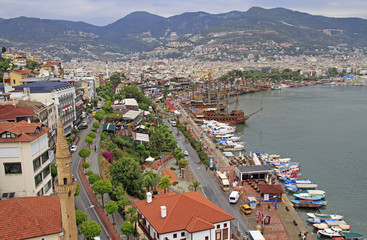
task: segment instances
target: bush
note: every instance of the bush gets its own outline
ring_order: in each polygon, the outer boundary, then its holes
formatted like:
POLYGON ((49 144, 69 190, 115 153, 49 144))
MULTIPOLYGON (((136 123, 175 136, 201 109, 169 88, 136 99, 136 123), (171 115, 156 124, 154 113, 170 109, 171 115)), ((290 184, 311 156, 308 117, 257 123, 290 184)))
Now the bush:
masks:
POLYGON ((96 132, 96 129, 94 128, 91 129, 92 132, 96 132))
POLYGON ((103 153, 102 151, 102 156, 103 156, 107 159, 109 163, 112 163, 113 161, 113 157, 112 153, 108 151, 104 151, 103 153))
POLYGON ((91 175, 95 173, 91 170, 88 170, 86 173, 86 175, 90 176, 91 175))
POLYGON ((158 190, 154 189, 156 190, 153 190, 153 195, 157 195, 158 194, 158 190))
POLYGON ((146 193, 141 192, 139 195, 141 199, 146 199, 146 193))
POLYGON ((174 186, 178 184, 179 183, 176 181, 171 184, 174 186))

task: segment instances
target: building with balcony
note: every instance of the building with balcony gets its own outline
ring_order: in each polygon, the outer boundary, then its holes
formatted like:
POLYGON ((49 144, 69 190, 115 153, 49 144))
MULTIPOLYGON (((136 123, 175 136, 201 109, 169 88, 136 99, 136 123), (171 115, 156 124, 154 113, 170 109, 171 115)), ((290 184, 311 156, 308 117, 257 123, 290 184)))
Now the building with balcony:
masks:
POLYGON ((52 180, 50 170, 50 164, 51 160, 49 155, 48 136, 49 127, 42 127, 42 123, 29 123, 25 121, 19 122, 0 122, 0 193, 14 193, 15 197, 34 196, 50 195, 52 192, 52 180))
POLYGON ((171 194, 155 195, 153 199, 150 193, 147 194, 147 200, 136 201, 134 204, 138 210, 138 223, 148 240, 225 240, 230 239, 230 229, 231 221, 235 218, 197 192, 188 192, 180 194, 171 194))
POLYGON ((52 103, 54 103, 55 111, 56 115, 56 119, 61 118, 63 123, 64 129, 66 135, 70 134, 73 127, 73 122, 76 118, 76 97, 75 88, 71 86, 68 82, 50 81, 39 81, 13 87, 17 90, 23 90, 24 94, 28 96, 28 100, 41 102, 48 106, 52 103))

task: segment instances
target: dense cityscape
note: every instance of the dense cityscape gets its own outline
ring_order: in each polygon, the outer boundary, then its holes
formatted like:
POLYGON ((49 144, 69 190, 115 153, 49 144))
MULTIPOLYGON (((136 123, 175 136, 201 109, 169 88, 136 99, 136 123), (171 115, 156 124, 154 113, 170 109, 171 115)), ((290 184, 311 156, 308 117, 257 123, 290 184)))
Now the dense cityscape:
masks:
MULTIPOLYGON (((226 35, 245 36, 250 32, 227 31, 207 34, 214 39, 207 44, 198 44, 204 36, 200 34, 186 34, 184 39, 171 31, 165 43, 146 51, 113 52, 97 53, 86 45, 74 52, 66 48, 41 48, 32 50, 11 44, 2 46, 0 58, 0 163, 0 239, 104 239, 201 240, 322 239, 336 237, 340 239, 364 239, 362 234, 350 232, 351 225, 346 223, 341 215, 331 214, 307 213, 307 223, 300 215, 298 208, 318 209, 326 206, 325 192, 317 188, 317 184, 307 179, 297 179, 301 167, 287 157, 246 150, 246 145, 235 131, 252 116, 261 114, 262 105, 250 114, 239 108, 239 97, 261 92, 319 85, 367 87, 367 48, 340 44, 311 48, 284 41, 261 40, 246 44, 222 41, 226 35)), ((77 34, 71 30, 68 36, 96 39, 97 35, 81 32, 77 34)), ((146 32, 141 38, 146 42, 159 41, 146 32)), ((327 35, 340 34, 331 29, 322 31, 327 35)))

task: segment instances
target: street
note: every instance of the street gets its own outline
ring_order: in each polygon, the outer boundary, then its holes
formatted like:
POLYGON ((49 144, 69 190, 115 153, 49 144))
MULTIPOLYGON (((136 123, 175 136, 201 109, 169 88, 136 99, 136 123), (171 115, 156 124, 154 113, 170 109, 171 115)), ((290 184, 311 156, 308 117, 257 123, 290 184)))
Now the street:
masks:
POLYGON ((193 148, 189 142, 185 142, 185 137, 181 132, 177 135, 178 128, 170 125, 166 119, 163 120, 169 127, 173 131, 173 135, 176 136, 177 141, 180 148, 184 151, 188 151, 189 155, 187 157, 189 161, 189 165, 198 181, 201 183, 201 187, 203 190, 205 197, 223 209, 236 218, 236 219, 231 222, 231 230, 233 234, 236 234, 238 224, 240 230, 242 234, 249 231, 250 227, 244 217, 241 213, 239 209, 240 204, 244 204, 240 201, 235 204, 230 204, 228 198, 226 194, 219 185, 218 182, 213 175, 200 160, 196 152, 193 148))
MULTIPOLYGON (((104 227, 94 209, 90 201, 87 196, 85 189, 84 189, 79 176, 78 173, 78 166, 80 162, 81 159, 78 154, 78 151, 86 146, 84 139, 90 131, 91 127, 92 129, 93 118, 91 118, 88 123, 88 128, 83 130, 80 130, 78 134, 79 138, 79 140, 77 144, 78 150, 75 152, 71 153, 72 169, 72 174, 77 181, 80 186, 81 190, 80 195, 75 197, 75 205, 76 209, 78 209, 84 212, 88 215, 88 221, 92 220, 95 221, 101 225, 102 229, 100 236, 101 239, 110 239, 104 227)), ((96 153, 92 151, 91 156, 96 153)))

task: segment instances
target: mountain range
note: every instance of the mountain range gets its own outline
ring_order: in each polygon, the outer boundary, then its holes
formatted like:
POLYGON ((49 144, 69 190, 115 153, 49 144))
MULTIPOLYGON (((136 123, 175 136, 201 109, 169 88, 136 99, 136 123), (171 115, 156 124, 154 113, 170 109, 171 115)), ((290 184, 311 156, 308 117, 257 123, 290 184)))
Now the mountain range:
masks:
POLYGON ((22 17, 7 19, 0 18, 0 46, 11 47, 39 53, 43 51, 57 53, 59 57, 64 58, 79 56, 97 58, 104 55, 150 51, 158 47, 165 48, 173 48, 179 46, 179 51, 189 51, 197 46, 209 46, 214 44, 250 45, 259 42, 272 41, 279 44, 286 43, 299 48, 309 49, 322 48, 344 44, 350 47, 365 47, 367 43, 367 20, 358 18, 334 18, 312 15, 283 8, 264 9, 259 7, 254 7, 245 12, 236 11, 220 14, 211 14, 203 12, 197 12, 185 13, 167 18, 145 12, 134 12, 106 26, 96 26, 83 22, 79 22, 22 17))

